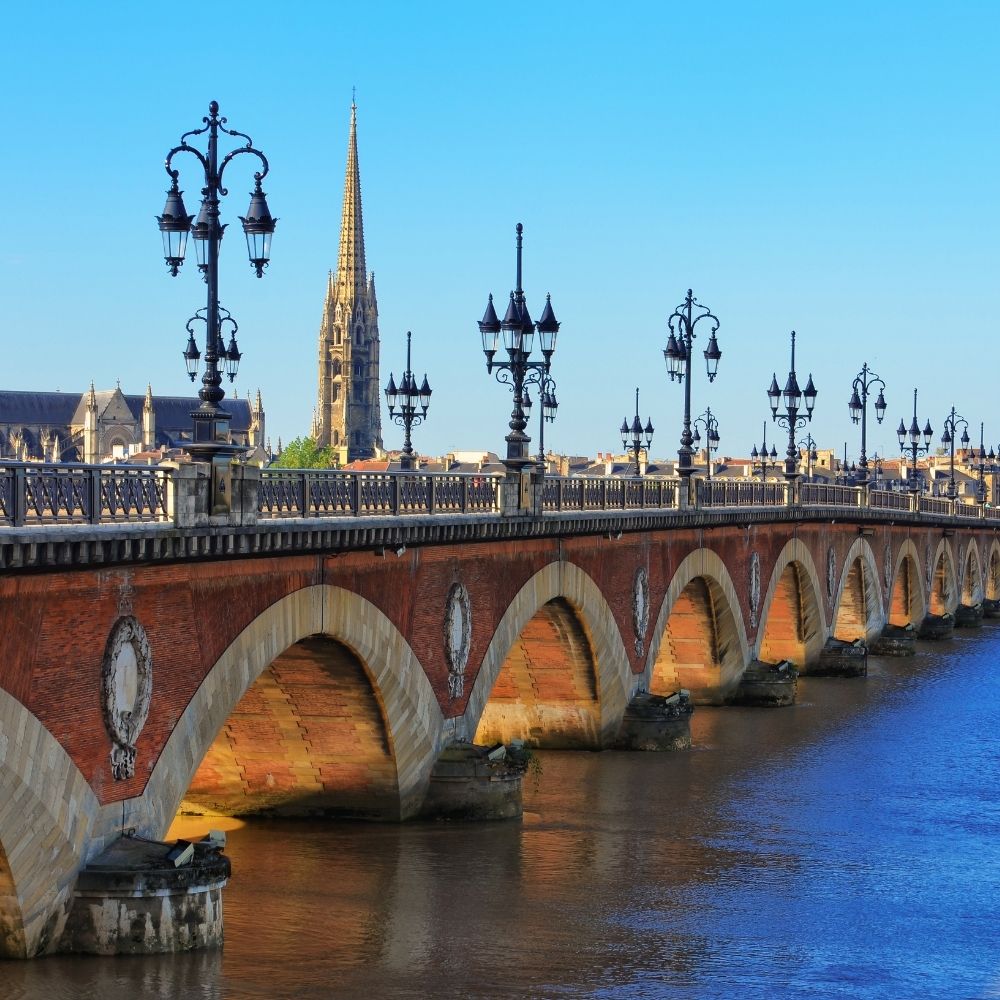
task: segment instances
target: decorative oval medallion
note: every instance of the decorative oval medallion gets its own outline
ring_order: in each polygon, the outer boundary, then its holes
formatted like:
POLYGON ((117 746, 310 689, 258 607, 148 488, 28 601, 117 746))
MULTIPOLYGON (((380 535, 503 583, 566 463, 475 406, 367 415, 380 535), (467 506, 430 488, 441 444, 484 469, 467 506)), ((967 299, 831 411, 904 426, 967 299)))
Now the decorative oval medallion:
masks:
POLYGON ((750 624, 751 628, 756 628, 758 623, 758 614, 761 594, 760 561, 758 553, 756 551, 751 555, 749 586, 750 624))
POLYGON ((449 672, 448 681, 449 695, 452 700, 460 699, 464 693, 464 673, 468 658, 471 641, 471 616, 468 592, 462 583, 457 582, 450 588, 446 602, 446 610, 444 626, 445 654, 449 672))
POLYGON ((836 588, 836 557, 834 548, 831 545, 828 550, 827 565, 827 591, 829 600, 833 600, 836 588))
POLYGON ((634 646, 637 656, 643 656, 645 648, 645 638, 649 621, 649 588, 648 575, 645 567, 639 567, 634 575, 632 601, 632 615, 635 638, 634 646))
POLYGON ((101 694, 104 723, 113 745, 111 753, 112 773, 115 780, 126 780, 135 774, 136 742, 148 716, 152 691, 152 659, 147 635, 143 627, 133 615, 125 615, 117 619, 107 640, 102 666, 101 694))

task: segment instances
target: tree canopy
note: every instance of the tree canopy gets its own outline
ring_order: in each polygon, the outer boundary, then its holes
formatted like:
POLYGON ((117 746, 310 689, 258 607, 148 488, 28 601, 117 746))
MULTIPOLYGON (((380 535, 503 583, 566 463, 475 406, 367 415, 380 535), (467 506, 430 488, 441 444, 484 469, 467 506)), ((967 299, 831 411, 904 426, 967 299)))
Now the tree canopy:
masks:
POLYGON ((314 468, 330 468, 334 462, 333 450, 329 447, 319 448, 312 437, 297 437, 285 445, 279 457, 271 464, 275 467, 301 469, 314 468))

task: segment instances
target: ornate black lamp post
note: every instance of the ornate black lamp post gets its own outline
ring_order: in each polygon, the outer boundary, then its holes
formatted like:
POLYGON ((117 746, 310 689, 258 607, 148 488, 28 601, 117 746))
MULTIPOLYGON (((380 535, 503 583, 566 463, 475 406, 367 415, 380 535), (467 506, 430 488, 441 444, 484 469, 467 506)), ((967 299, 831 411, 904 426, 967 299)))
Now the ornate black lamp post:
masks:
POLYGON ((986 456, 984 442, 984 424, 981 420, 980 429, 980 443, 978 451, 978 456, 977 469, 978 475, 977 498, 979 503, 985 504, 987 499, 987 491, 985 479, 986 466, 985 462, 986 456))
POLYGON ((698 428, 700 424, 706 431, 707 470, 706 479, 711 481, 712 475, 712 451, 717 451, 720 439, 717 419, 712 413, 710 408, 706 408, 705 412, 694 420, 693 444, 700 446, 701 436, 698 428))
POLYGON ((887 405, 884 396, 885 383, 878 375, 869 369, 866 363, 853 381, 852 397, 849 401, 849 409, 852 421, 856 424, 861 423, 861 450, 859 460, 858 474, 856 480, 859 485, 864 485, 868 479, 868 465, 866 453, 866 429, 868 397, 872 388, 879 385, 879 393, 874 405, 878 423, 882 423, 887 405))
POLYGON ((777 453, 773 443, 769 453, 766 438, 767 422, 763 422, 763 442, 759 451, 755 445, 751 453, 752 469, 752 474, 760 473, 762 478, 765 479, 768 471, 777 468, 777 453))
MULTIPOLYGON (((532 384, 538 385, 540 406, 539 417, 539 449, 535 459, 544 474, 546 470, 546 461, 544 443, 544 426, 546 422, 553 423, 557 414, 558 402, 555 394, 556 384, 549 374, 542 369, 525 375, 525 386, 532 384)), ((522 400, 526 421, 530 415, 531 399, 525 388, 522 400)))
POLYGON ((384 390, 391 420, 398 425, 404 427, 404 444, 400 459, 400 468, 406 472, 415 468, 414 454, 411 442, 411 427, 425 421, 432 392, 425 373, 422 384, 418 389, 411 367, 411 332, 407 331, 406 368, 398 388, 391 371, 389 381, 384 390))
POLYGON ((955 439, 957 434, 957 428, 959 424, 963 425, 963 432, 960 440, 963 448, 967 448, 970 440, 968 433, 968 423, 961 415, 957 414, 954 405, 944 422, 944 431, 941 438, 941 442, 949 447, 950 469, 949 484, 947 490, 947 495, 950 499, 955 497, 957 493, 954 474, 955 439))
POLYGON ((789 374, 783 391, 779 389, 776 379, 776 372, 772 376, 772 382, 767 391, 773 419, 778 425, 788 430, 788 441, 784 466, 784 475, 787 481, 794 481, 798 476, 798 462, 799 456, 795 441, 795 433, 811 420, 817 392, 810 373, 805 390, 800 390, 795 370, 795 346, 796 334, 794 329, 791 333, 791 361, 789 374), (785 413, 778 413, 779 402, 784 402, 785 413), (804 400, 805 414, 798 413, 804 400))
POLYGON ((908 431, 902 418, 896 432, 902 454, 909 453, 911 458, 908 482, 910 491, 915 493, 921 491, 921 476, 917 467, 917 460, 919 455, 928 453, 933 433, 929 420, 925 421, 925 427, 921 433, 917 420, 917 388, 913 393, 913 417, 908 431), (921 445, 921 434, 924 441, 921 445))
POLYGON ((507 311, 502 322, 498 319, 490 293, 487 309, 479 325, 488 373, 496 369, 497 381, 511 386, 514 404, 507 437, 507 453, 504 464, 510 472, 518 472, 533 461, 527 449, 531 439, 524 433, 527 421, 524 405, 526 397, 524 389, 525 377, 530 371, 549 372, 560 323, 556 322, 549 295, 538 323, 530 319, 522 286, 522 223, 516 225, 516 288, 511 293, 507 311), (539 337, 543 361, 530 361, 536 329, 539 337), (495 361, 500 331, 509 360, 495 361))
MULTIPOLYGON (((218 116, 219 104, 212 100, 203 128, 186 132, 166 156, 165 167, 171 181, 163 214, 158 217, 166 262, 171 274, 176 276, 184 258, 189 234, 194 238, 199 267, 207 284, 207 304, 203 311, 206 325, 205 369, 199 394, 202 404, 193 414, 193 441, 187 450, 197 457, 209 458, 231 448, 229 434, 230 415, 219 406, 225 394, 221 387, 220 361, 224 362, 230 375, 234 377, 241 356, 232 337, 228 348, 223 348, 220 329, 224 320, 219 305, 218 276, 218 254, 225 227, 219 220, 220 197, 228 193, 222 182, 225 168, 238 154, 249 153, 259 158, 263 169, 254 174, 255 186, 246 217, 241 217, 251 265, 260 278, 269 261, 271 240, 277 221, 271 216, 261 184, 269 169, 266 156, 254 147, 249 135, 226 128, 227 118, 218 116), (173 168, 173 158, 179 153, 190 153, 202 166, 204 184, 200 211, 194 224, 184 205, 178 183, 179 171, 173 168), (219 132, 246 140, 245 144, 227 153, 220 164, 218 154, 219 132), (188 137, 207 133, 207 154, 188 144, 188 137)), ((199 356, 191 335, 184 355, 189 374, 197 369, 199 356)))
POLYGON ((690 477, 693 472, 693 436, 691 428, 691 374, 692 342, 696 338, 695 329, 698 323, 706 319, 710 321, 709 340, 704 355, 709 382, 715 379, 721 354, 716 337, 719 321, 708 308, 698 303, 689 288, 685 301, 668 317, 669 339, 663 353, 671 381, 683 382, 685 387, 683 427, 678 454, 678 474, 682 477, 690 477))
POLYGON ((639 416, 639 390, 637 386, 635 393, 635 414, 630 428, 627 417, 623 421, 620 430, 623 446, 626 450, 632 452, 636 476, 641 476, 640 455, 641 450, 644 446, 648 452, 654 431, 653 426, 649 417, 644 429, 639 416))
POLYGON ((815 440, 812 438, 811 433, 808 433, 805 438, 798 442, 798 448, 803 449, 806 454, 807 470, 806 477, 807 481, 811 481, 813 464, 818 461, 818 457, 815 440))

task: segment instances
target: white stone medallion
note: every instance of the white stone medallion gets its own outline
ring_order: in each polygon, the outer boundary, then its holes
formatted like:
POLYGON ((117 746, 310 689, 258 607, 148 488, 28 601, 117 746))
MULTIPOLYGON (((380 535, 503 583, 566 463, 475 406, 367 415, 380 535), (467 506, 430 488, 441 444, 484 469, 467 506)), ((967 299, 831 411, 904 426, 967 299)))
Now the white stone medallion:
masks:
POLYGON ((465 672, 471 644, 471 615, 469 595, 463 583, 455 582, 448 592, 444 625, 445 655, 449 670, 448 687, 451 700, 457 700, 463 696, 465 672))
POLYGON ((112 742, 111 761, 114 780, 125 780, 134 776, 136 757, 136 742, 148 716, 152 691, 152 659, 147 635, 143 627, 133 615, 127 614, 117 619, 107 640, 102 666, 101 690, 103 715, 106 729, 112 742))
POLYGON ((836 557, 834 547, 830 546, 828 550, 827 565, 827 581, 826 579, 828 598, 832 601, 835 595, 836 583, 836 557))
POLYGON ((640 657, 644 655, 645 649, 645 640, 649 622, 649 587, 648 574, 645 567, 639 567, 634 576, 632 596, 632 620, 635 637, 634 646, 636 655, 640 657))
POLYGON ((759 554, 755 551, 751 557, 749 571, 749 592, 750 628, 756 628, 758 624, 758 614, 760 605, 761 589, 761 578, 759 554))

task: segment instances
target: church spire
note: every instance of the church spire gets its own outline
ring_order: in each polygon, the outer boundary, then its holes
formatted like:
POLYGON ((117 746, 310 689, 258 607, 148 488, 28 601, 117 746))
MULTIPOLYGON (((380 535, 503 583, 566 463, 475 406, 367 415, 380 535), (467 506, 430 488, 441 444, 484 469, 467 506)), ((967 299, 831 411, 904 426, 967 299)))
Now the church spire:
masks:
POLYGON ((340 240, 336 278, 343 298, 345 292, 356 300, 362 298, 366 289, 366 268, 359 166, 357 152, 356 103, 352 100, 340 240))

